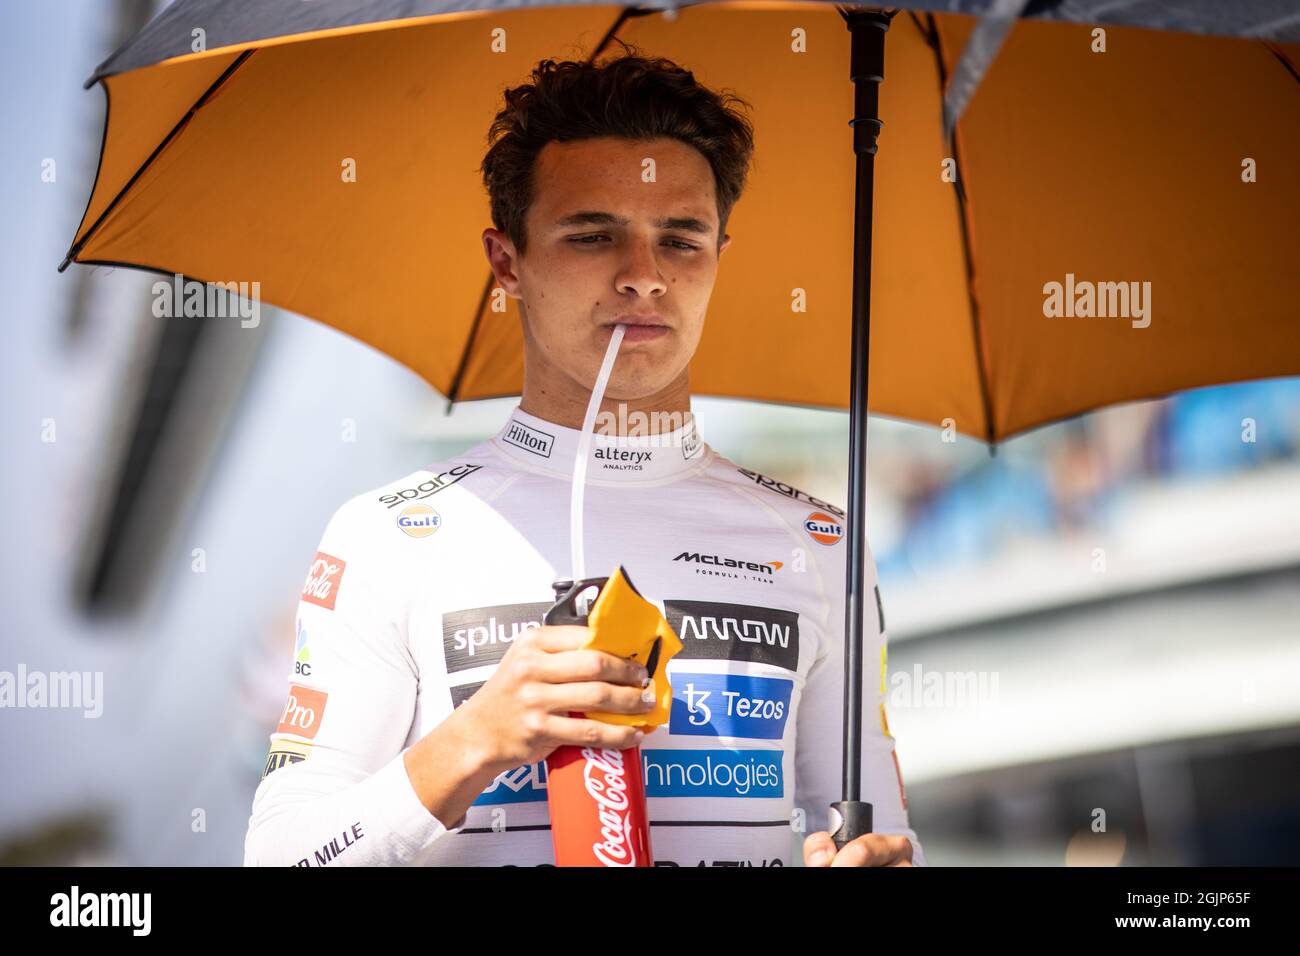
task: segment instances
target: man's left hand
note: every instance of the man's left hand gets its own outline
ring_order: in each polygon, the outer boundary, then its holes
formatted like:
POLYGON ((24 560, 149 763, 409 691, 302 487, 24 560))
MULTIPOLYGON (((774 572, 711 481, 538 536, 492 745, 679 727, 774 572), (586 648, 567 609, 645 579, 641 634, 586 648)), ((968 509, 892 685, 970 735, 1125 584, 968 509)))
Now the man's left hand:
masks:
POLYGON ((803 844, 804 862, 808 867, 835 866, 867 867, 876 866, 912 866, 913 848, 908 837, 868 833, 848 843, 838 852, 829 832, 821 831, 809 835, 803 844))

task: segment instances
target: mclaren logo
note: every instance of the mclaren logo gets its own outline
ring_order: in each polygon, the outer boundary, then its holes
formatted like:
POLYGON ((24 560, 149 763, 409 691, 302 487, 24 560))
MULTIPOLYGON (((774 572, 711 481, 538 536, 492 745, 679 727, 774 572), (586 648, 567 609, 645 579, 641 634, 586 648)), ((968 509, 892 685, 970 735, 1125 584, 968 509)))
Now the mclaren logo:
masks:
POLYGON ((774 561, 766 563, 754 562, 711 554, 683 551, 672 560, 738 570, 745 570, 772 575, 783 566, 782 562, 774 561))

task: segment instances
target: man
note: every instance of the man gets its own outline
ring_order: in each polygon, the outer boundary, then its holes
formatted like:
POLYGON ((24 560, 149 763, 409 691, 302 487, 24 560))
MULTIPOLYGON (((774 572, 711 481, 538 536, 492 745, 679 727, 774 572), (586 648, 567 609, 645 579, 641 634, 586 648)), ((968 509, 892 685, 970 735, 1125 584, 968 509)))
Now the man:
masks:
POLYGON ((912 865, 924 862, 913 830, 873 662, 884 666, 885 637, 874 562, 868 556, 866 589, 878 598, 865 623, 863 798, 873 804, 876 830, 836 852, 825 828, 829 803, 840 798, 845 556, 842 510, 725 459, 700 440, 690 413, 688 364, 699 343, 732 208, 741 193, 754 144, 745 118, 671 62, 626 55, 603 64, 542 62, 528 85, 507 92, 483 166, 495 224, 481 236, 499 288, 520 303, 526 376, 521 401, 493 439, 345 503, 328 524, 301 597, 297 656, 287 704, 255 799, 246 844, 246 864, 325 865, 551 864, 544 758, 562 743, 641 749, 656 865, 789 865, 796 831, 806 865, 912 865), (571 576, 569 502, 583 419, 616 323, 626 327, 600 407, 608 427, 591 435, 585 489, 586 574, 610 574, 621 564, 640 592, 658 603, 685 646, 669 665, 674 698, 670 721, 642 739, 630 728, 567 715, 573 712, 645 713, 644 671, 632 662, 581 647, 587 628, 539 626, 557 579, 571 576))

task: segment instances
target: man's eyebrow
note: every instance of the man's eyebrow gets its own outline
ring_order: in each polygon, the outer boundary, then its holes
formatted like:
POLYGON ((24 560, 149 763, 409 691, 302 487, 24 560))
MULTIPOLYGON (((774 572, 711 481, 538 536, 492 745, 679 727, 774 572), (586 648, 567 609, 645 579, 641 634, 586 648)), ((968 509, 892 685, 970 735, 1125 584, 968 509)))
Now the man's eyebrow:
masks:
MULTIPOLYGON (((557 229, 585 225, 624 226, 631 224, 629 219, 606 212, 594 211, 581 211, 560 218, 554 222, 553 228, 557 229)), ((692 232, 707 236, 712 234, 713 230, 710 224, 700 219, 692 217, 669 217, 653 220, 652 224, 657 228, 692 232)))

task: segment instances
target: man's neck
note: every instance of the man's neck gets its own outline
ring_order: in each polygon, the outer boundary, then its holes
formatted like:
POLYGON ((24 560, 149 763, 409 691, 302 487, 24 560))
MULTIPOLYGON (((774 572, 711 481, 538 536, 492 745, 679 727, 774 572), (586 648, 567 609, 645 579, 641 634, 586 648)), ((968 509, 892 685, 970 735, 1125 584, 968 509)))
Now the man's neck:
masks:
MULTIPOLYGON (((673 432, 692 416, 687 375, 683 375, 659 393, 631 399, 602 398, 595 426, 596 433, 612 435, 644 435, 673 432)), ((519 407, 525 412, 538 418, 573 429, 582 429, 591 392, 551 390, 543 387, 531 388, 526 380, 519 407)))

